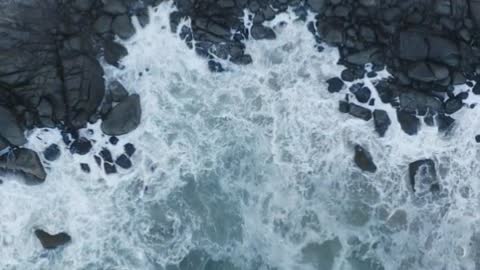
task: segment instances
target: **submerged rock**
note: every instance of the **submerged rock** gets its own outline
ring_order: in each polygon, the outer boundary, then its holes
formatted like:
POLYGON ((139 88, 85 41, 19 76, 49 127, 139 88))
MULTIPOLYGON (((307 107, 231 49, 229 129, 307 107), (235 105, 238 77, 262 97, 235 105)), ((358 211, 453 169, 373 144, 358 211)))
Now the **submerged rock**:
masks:
POLYGON ((46 173, 42 164, 36 152, 29 149, 24 148, 20 148, 14 150, 6 155, 0 156, 0 171, 5 171, 5 172, 18 174, 23 177, 26 183, 30 185, 39 184, 44 182, 46 178, 46 173))
POLYGON ((355 151, 354 160, 355 163, 361 170, 374 173, 377 169, 372 157, 368 151, 359 145, 356 145, 354 148, 355 151))
POLYGON ((52 235, 40 229, 38 229, 34 231, 36 236, 40 241, 41 245, 46 249, 54 249, 58 247, 66 244, 70 242, 71 238, 67 233, 63 232, 56 234, 52 235))
POLYGON ((124 99, 109 112, 105 117, 101 125, 101 128, 104 133, 111 136, 116 136, 123 135, 132 131, 140 125, 141 116, 140 97, 136 94, 134 94, 124 99))
POLYGON ((439 184, 437 180, 437 177, 434 160, 430 159, 421 159, 423 160, 418 160, 409 164, 409 178, 411 187, 414 192, 420 191, 423 192, 428 190, 431 191, 437 191, 439 188, 439 184))

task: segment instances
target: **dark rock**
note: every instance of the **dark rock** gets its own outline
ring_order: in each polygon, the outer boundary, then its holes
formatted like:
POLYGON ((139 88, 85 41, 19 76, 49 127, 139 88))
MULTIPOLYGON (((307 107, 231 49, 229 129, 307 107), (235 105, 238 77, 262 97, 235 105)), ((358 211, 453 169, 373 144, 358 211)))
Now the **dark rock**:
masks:
POLYGON ((425 115, 428 111, 431 112, 442 112, 443 108, 442 102, 437 98, 430 96, 420 92, 412 91, 411 91, 400 94, 400 109, 413 113, 417 112, 421 115, 425 115))
POLYGON ((325 4, 325 0, 306 0, 306 2, 311 9, 313 11, 318 13, 319 12, 323 11, 323 8, 325 4))
POLYGON ((46 178, 46 173, 42 164, 36 152, 29 149, 24 148, 20 148, 14 150, 7 155, 0 156, 0 170, 6 172, 19 174, 25 180, 27 184, 31 185, 43 183, 46 178))
POLYGON ((44 155, 45 159, 49 161, 53 161, 57 160, 60 156, 61 153, 60 150, 59 146, 56 144, 51 144, 49 147, 48 146, 44 152, 44 155))
POLYGON ((381 136, 379 137, 383 137, 388 129, 391 123, 391 121, 386 111, 377 109, 378 110, 374 110, 373 115, 375 128, 376 132, 381 136))
POLYGON ((128 97, 128 93, 127 91, 121 83, 117 81, 113 81, 109 86, 110 95, 112 99, 112 101, 116 102, 120 102, 127 97, 128 97))
POLYGON ((128 143, 124 145, 124 150, 126 154, 130 157, 136 152, 136 149, 134 145, 130 143, 128 143))
POLYGON ((133 94, 123 100, 117 105, 105 116, 101 125, 101 128, 104 133, 111 136, 117 136, 122 135, 128 133, 132 131, 140 124, 141 116, 140 98, 137 94, 133 94))
POLYGON ((70 146, 70 152, 73 154, 84 155, 88 153, 91 149, 92 147, 92 143, 87 139, 82 137, 80 138, 75 140, 70 146))
POLYGON ((0 137, 6 140, 10 143, 17 146, 21 146, 27 142, 25 137, 24 132, 19 125, 14 115, 11 111, 4 107, 0 105, 0 137))
POLYGON ((80 166, 81 170, 86 173, 90 173, 91 171, 90 167, 89 165, 85 163, 81 163, 80 166))
POLYGON ((475 141, 478 143, 480 143, 480 135, 476 135, 475 137, 475 141))
POLYGON ((369 152, 359 145, 356 145, 354 149, 355 149, 354 161, 355 163, 361 170, 374 173, 375 171, 376 173, 377 168, 369 152))
POLYGON ((415 32, 400 32, 399 39, 399 48, 398 46, 399 53, 399 57, 406 60, 417 61, 425 60, 428 55, 428 45, 425 37, 415 32))
POLYGON ((411 186, 413 191, 416 192, 418 191, 421 192, 429 191, 434 187, 438 185, 437 176, 434 161, 430 159, 421 159, 423 160, 418 160, 409 164, 409 177, 411 186))
POLYGON ((117 173, 117 170, 115 165, 110 163, 105 162, 104 165, 104 170, 107 175, 117 173))
POLYGON ((428 37, 429 48, 429 52, 428 54, 430 59, 441 62, 450 66, 457 66, 460 61, 460 53, 458 48, 456 44, 452 41, 441 37, 433 36, 428 37))
POLYGON ((419 81, 426 82, 431 82, 443 80, 449 77, 449 70, 445 67, 441 65, 437 64, 422 62, 420 62, 413 65, 409 68, 408 73, 409 77, 419 81))
POLYGON ((357 100, 362 103, 367 103, 371 96, 371 92, 369 88, 367 87, 361 87, 361 88, 354 92, 354 94, 357 100))
POLYGON ((372 114, 370 110, 368 109, 355 104, 351 103, 349 107, 349 114, 355 117, 368 121, 372 118, 372 114))
POLYGON ((126 6, 125 6, 121 0, 105 0, 104 3, 103 10, 108 13, 116 15, 125 13, 128 11, 126 6))
POLYGON ((356 79, 355 74, 351 69, 346 69, 342 71, 341 75, 341 79, 345 81, 350 82, 354 81, 356 79))
POLYGON ((92 6, 95 1, 96 0, 74 0, 72 4, 74 8, 75 8, 81 11, 88 11, 92 6))
POLYGON ((462 108, 463 106, 463 102, 461 98, 455 97, 456 98, 451 98, 446 101, 445 104, 445 113, 450 114, 452 114, 456 112, 462 108))
POLYGON ((446 132, 450 130, 454 125, 455 120, 452 117, 444 115, 445 114, 438 114, 435 119, 438 127, 439 132, 446 132))
POLYGON ((36 237, 40 240, 41 245, 46 249, 53 249, 71 242, 71 238, 67 233, 63 232, 53 235, 50 234, 40 229, 36 229, 35 232, 36 237))
POLYGON ((269 40, 277 38, 275 33, 272 29, 267 27, 260 24, 255 24, 257 25, 253 25, 251 29, 251 34, 253 38, 258 40, 263 39, 269 39, 269 40))
POLYGON ((397 110, 397 118, 400 124, 403 131, 409 135, 413 135, 417 134, 420 125, 420 121, 419 120, 414 114, 401 110, 397 110))
POLYGON ((113 163, 113 159, 111 153, 108 149, 104 148, 100 151, 99 156, 100 154, 100 156, 104 161, 105 162, 113 163))
POLYGON ((124 39, 128 39, 134 35, 135 34, 135 30, 128 15, 121 15, 116 17, 115 17, 112 23, 112 31, 121 38, 124 39))
POLYGON ((113 136, 109 138, 109 142, 113 145, 116 145, 117 144, 119 140, 116 136, 113 136))
POLYGON ((345 101, 340 101, 339 104, 339 111, 343 113, 348 113, 349 111, 349 103, 345 101))
POLYGON ((104 55, 105 61, 109 64, 114 66, 119 67, 119 61, 128 54, 128 53, 127 49, 123 46, 115 42, 111 41, 106 41, 104 44, 104 55))
POLYGON ((117 158, 115 162, 118 166, 124 169, 128 169, 132 167, 132 163, 128 156, 125 154, 123 154, 117 158))
POLYGON ((103 34, 111 31, 112 20, 113 20, 111 16, 107 15, 102 15, 96 20, 93 27, 95 32, 101 34, 103 34))
POLYGON ((344 83, 340 78, 336 77, 332 78, 327 80, 328 87, 328 91, 331 93, 338 92, 343 88, 344 84, 344 83))

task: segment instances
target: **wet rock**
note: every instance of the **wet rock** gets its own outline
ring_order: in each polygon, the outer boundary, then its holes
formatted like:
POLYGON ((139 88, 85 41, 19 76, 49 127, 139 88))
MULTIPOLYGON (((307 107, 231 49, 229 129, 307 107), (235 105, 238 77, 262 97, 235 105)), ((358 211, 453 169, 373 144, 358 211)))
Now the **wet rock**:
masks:
POLYGON ((80 138, 75 140, 70 146, 70 152, 73 154, 84 155, 88 153, 91 149, 92 147, 92 143, 87 139, 82 137, 80 138))
POLYGON ((369 100, 371 96, 371 92, 369 88, 367 87, 362 87, 360 88, 354 92, 354 94, 357 100, 361 103, 367 103, 369 100))
POLYGON ((251 34, 254 39, 259 40, 263 39, 267 39, 271 40, 276 38, 276 34, 275 33, 272 29, 267 27, 260 24, 255 24, 251 29, 251 34))
POLYGON ((128 54, 128 52, 126 48, 118 43, 111 41, 106 41, 104 44, 104 55, 105 61, 109 64, 114 66, 119 67, 119 61, 128 54))
POLYGON ((374 110, 373 115, 375 128, 376 132, 381 136, 379 137, 383 137, 388 129, 391 123, 391 121, 386 111, 376 109, 378 110, 374 110))
POLYGON ((25 137, 24 132, 19 125, 16 118, 12 112, 6 108, 0 105, 0 137, 6 140, 10 143, 17 146, 21 146, 27 142, 25 137))
POLYGON ((422 62, 418 62, 410 67, 408 71, 408 75, 412 78, 419 81, 426 82, 431 82, 443 80, 449 77, 449 70, 443 66, 438 64, 422 62))
POLYGON ((61 153, 60 150, 59 146, 56 144, 51 144, 49 147, 48 146, 44 152, 44 155, 45 159, 49 161, 53 161, 57 160, 60 156, 61 153))
POLYGON ((109 142, 113 145, 116 145, 119 141, 119 139, 115 136, 113 136, 109 138, 109 142))
POLYGON ((475 137, 475 141, 478 143, 480 143, 480 135, 476 135, 475 137))
POLYGON ((118 166, 124 169, 128 169, 132 167, 132 163, 128 156, 125 154, 123 154, 117 158, 115 162, 118 166))
POLYGON ((122 39, 128 39, 134 35, 135 34, 135 30, 128 15, 122 15, 115 17, 112 23, 112 31, 122 39))
POLYGON ((96 20, 93 27, 95 32, 101 34, 103 34, 111 31, 111 27, 112 23, 113 20, 111 16, 107 15, 102 15, 96 20))
POLYGON ((99 152, 100 157, 104 160, 104 162, 114 163, 113 162, 113 160, 111 152, 108 149, 104 148, 99 152))
POLYGON ((429 55, 428 53, 430 59, 439 61, 447 65, 452 66, 457 66, 460 61, 460 53, 458 48, 456 44, 452 41, 442 37, 434 36, 428 36, 429 51, 429 55))
POLYGON ((88 11, 92 6, 95 1, 96 0, 74 0, 72 4, 73 7, 81 11, 88 11))
POLYGON ((419 125, 420 127, 420 122, 418 118, 413 114, 402 110, 397 110, 397 119, 399 122, 403 131, 409 135, 414 135, 418 133, 419 125))
POLYGON ((323 11, 323 8, 326 0, 306 0, 306 2, 311 9, 311 10, 315 12, 319 12, 323 11))
POLYGON ((20 148, 14 150, 6 155, 0 156, 0 171, 17 174, 21 176, 25 180, 26 184, 32 185, 39 184, 44 182, 47 176, 43 166, 36 152, 29 149, 24 148, 20 148))
POLYGON ((339 111, 343 113, 348 113, 349 111, 349 103, 345 101, 343 101, 343 100, 339 102, 339 111))
POLYGON ((117 172, 117 170, 115 165, 110 163, 105 162, 104 165, 104 170, 107 175, 112 174, 118 173, 117 172))
POLYGON ((421 159, 423 160, 418 160, 409 164, 409 178, 411 187, 414 192, 420 191, 421 192, 430 191, 437 188, 438 183, 435 165, 434 161, 431 159, 421 159))
POLYGON ((376 48, 372 48, 363 51, 348 55, 345 59, 348 62, 352 64, 359 65, 364 65, 373 61, 372 60, 373 55, 377 52, 377 49, 376 48))
POLYGON ((355 117, 368 121, 372 118, 372 114, 370 110, 368 109, 352 103, 350 104, 349 105, 349 114, 355 117))
POLYGON ((450 114, 452 114, 456 112, 462 108, 463 106, 463 102, 461 98, 454 97, 456 98, 451 98, 446 101, 445 104, 445 113, 450 114))
POLYGON ((80 166, 81 170, 86 173, 90 173, 91 171, 90 167, 89 165, 85 163, 81 163, 80 166))
POLYGON ((140 99, 137 94, 133 94, 123 100, 117 105, 105 116, 101 125, 101 128, 104 133, 111 136, 117 136, 125 134, 130 132, 134 130, 140 124, 141 116, 140 99))
POLYGON ((52 235, 43 230, 39 229, 36 229, 35 232, 36 237, 38 238, 43 248, 48 249, 55 249, 68 243, 71 242, 71 238, 67 233, 63 232, 56 234, 52 235))
POLYGON ((328 87, 328 91, 331 93, 338 92, 343 88, 344 84, 344 83, 340 78, 336 77, 332 78, 327 80, 328 87))
POLYGON ((126 154, 130 157, 136 152, 136 149, 134 145, 130 143, 128 143, 124 145, 124 149, 126 154))
POLYGON ((398 50, 399 56, 402 59, 414 61, 418 61, 425 60, 428 55, 428 44, 424 36, 418 33, 414 32, 401 32, 398 39, 399 41, 399 46, 398 50))
POLYGON ((128 11, 126 6, 125 6, 121 0, 105 0, 104 3, 103 10, 108 13, 115 15, 122 14, 126 13, 128 11))
POLYGON ((436 123, 438 127, 439 132, 444 132, 448 131, 452 128, 453 128, 455 120, 451 117, 443 114, 438 114, 435 118, 436 123))
POLYGON ((354 161, 355 163, 361 170, 374 173, 375 171, 376 173, 377 168, 374 162, 373 163, 373 159, 368 151, 359 145, 355 145, 354 150, 355 150, 354 161))
POLYGON ((110 95, 112 99, 112 101, 116 102, 120 102, 127 97, 128 97, 128 93, 124 86, 119 82, 117 81, 113 81, 109 86, 110 95))

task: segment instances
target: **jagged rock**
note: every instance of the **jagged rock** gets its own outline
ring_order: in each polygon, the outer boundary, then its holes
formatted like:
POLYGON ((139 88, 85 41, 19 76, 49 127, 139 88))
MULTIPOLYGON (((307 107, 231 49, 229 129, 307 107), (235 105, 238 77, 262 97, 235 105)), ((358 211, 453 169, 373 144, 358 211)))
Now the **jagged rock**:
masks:
POLYGON ((368 121, 372 118, 372 114, 370 110, 368 109, 352 103, 350 104, 349 105, 349 114, 355 117, 368 121))
POLYGON ((49 147, 48 146, 44 152, 44 155, 45 159, 49 161, 53 161, 57 160, 60 156, 61 153, 60 150, 59 146, 56 144, 51 144, 49 147))
POLYGON ((355 150, 354 161, 355 163, 361 170, 374 173, 375 171, 376 173, 377 168, 370 153, 365 149, 359 145, 355 145, 354 150, 355 150))
POLYGON ((401 110, 397 110, 397 119, 399 122, 403 131, 409 135, 413 135, 417 134, 420 125, 420 121, 419 120, 414 114, 401 110))
POLYGON ((67 233, 63 232, 56 234, 52 235, 43 230, 39 229, 36 229, 35 232, 36 237, 38 238, 43 248, 48 249, 55 249, 68 243, 71 242, 71 238, 67 233))
POLYGON ((375 128, 376 132, 381 136, 379 137, 383 137, 388 129, 391 123, 391 121, 386 111, 376 109, 378 110, 374 110, 373 115, 375 128))
POLYGON ((111 153, 108 149, 104 148, 99 152, 100 157, 104 160, 104 162, 114 163, 113 162, 113 158, 111 153))
POLYGON ((428 190, 431 191, 436 191, 439 189, 439 185, 436 172, 435 165, 434 161, 430 159, 421 159, 423 160, 418 160, 409 164, 409 178, 412 189, 415 192, 419 191, 420 192, 424 192, 428 190))
POLYGON ((6 155, 0 156, 0 170, 5 172, 18 174, 24 179, 26 183, 30 185, 39 184, 44 182, 46 178, 46 173, 42 164, 36 152, 29 149, 23 148, 18 148, 6 155))
POLYGON ((112 23, 112 31, 121 38, 124 39, 128 39, 134 35, 135 34, 135 30, 128 15, 121 15, 116 17, 115 17, 112 23))
POLYGON ((21 146, 27 142, 25 137, 24 132, 18 124, 17 120, 12 112, 6 108, 0 105, 0 137, 6 140, 10 143, 17 146, 21 146))
POLYGON ((104 133, 111 136, 117 136, 122 135, 128 133, 132 131, 140 124, 141 116, 140 98, 136 93, 126 98, 112 109, 105 117, 101 125, 101 128, 104 133))

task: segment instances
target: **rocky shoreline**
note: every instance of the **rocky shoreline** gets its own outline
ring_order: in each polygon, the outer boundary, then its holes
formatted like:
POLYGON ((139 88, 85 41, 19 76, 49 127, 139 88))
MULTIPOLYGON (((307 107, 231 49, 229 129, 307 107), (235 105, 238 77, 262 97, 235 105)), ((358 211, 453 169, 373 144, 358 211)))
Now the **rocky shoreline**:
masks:
MULTIPOLYGON (((319 54, 326 44, 338 47, 341 57, 340 62, 345 68, 339 77, 327 79, 328 91, 334 93, 349 89, 345 99, 340 101, 339 110, 366 121, 373 119, 375 131, 383 137, 393 121, 384 110, 375 109, 372 89, 362 83, 363 78, 373 78, 385 68, 393 77, 375 81, 375 86, 382 102, 391 104, 397 111, 397 120, 408 135, 417 135, 422 124, 438 126, 439 131, 447 131, 455 125, 452 114, 465 107, 464 101, 470 94, 480 94, 480 86, 475 83, 480 77, 480 35, 476 34, 480 24, 480 1, 476 0, 185 0, 175 0, 177 11, 172 13, 170 19, 172 31, 179 33, 189 47, 205 58, 211 72, 226 71, 221 61, 228 61, 240 65, 249 65, 254 60, 245 51, 245 39, 276 39, 275 31, 263 24, 279 13, 291 9, 302 19, 306 19, 309 12, 315 13, 315 22, 308 26, 316 40, 319 54), (191 28, 180 23, 186 18, 191 19, 191 28), (455 89, 460 85, 466 85, 468 90, 460 92, 455 89)), ((105 81, 101 60, 117 68, 122 68, 120 59, 129 53, 115 38, 127 40, 135 34, 131 16, 136 16, 141 27, 149 23, 148 8, 159 4, 162 0, 32 0, 27 3, 8 1, 0 3, 0 98, 0 171, 19 174, 29 184, 41 184, 47 175, 38 153, 23 147, 27 143, 26 134, 34 128, 57 128, 61 130, 66 144, 72 154, 86 155, 92 147, 92 143, 77 132, 91 123, 102 120, 101 129, 113 145, 118 143, 117 137, 133 131, 140 123, 141 116, 140 97, 136 94, 129 94, 119 81, 105 81)), ((108 174, 117 173, 117 167, 127 169, 132 166, 131 157, 136 150, 132 144, 126 142, 124 154, 114 158, 106 147, 94 155, 96 163, 108 174)), ((360 146, 356 146, 354 161, 363 170, 373 173, 377 169, 370 154, 360 146)), ((43 154, 46 160, 53 161, 61 155, 58 146, 52 144, 43 154)), ((433 162, 427 160, 411 166, 410 178, 421 167, 434 167, 433 162)), ((81 163, 80 167, 83 172, 90 173, 89 164, 81 163)), ((69 236, 62 235, 64 243, 71 241, 69 236)), ((47 233, 39 233, 45 239, 51 236, 47 233)))

